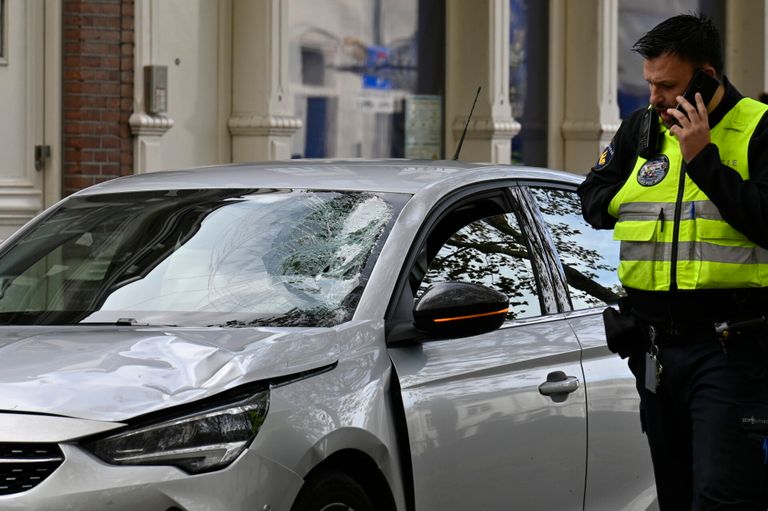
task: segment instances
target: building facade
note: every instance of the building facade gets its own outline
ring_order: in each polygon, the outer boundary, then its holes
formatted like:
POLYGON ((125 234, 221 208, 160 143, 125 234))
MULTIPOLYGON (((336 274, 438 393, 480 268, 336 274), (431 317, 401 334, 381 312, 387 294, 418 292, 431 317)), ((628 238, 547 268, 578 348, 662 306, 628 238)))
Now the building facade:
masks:
POLYGON ((65 195, 101 181, 135 173, 220 163, 303 157, 324 158, 452 158, 463 129, 468 128, 460 159, 545 166, 584 173, 627 114, 647 101, 640 59, 629 50, 638 36, 662 19, 679 12, 702 11, 712 17, 724 33, 727 74, 745 95, 755 96, 768 89, 766 62, 766 0, 367 0, 0 0, 0 122, 4 123, 0 165, 0 239, 65 195), (477 95, 472 119, 466 119, 477 95))

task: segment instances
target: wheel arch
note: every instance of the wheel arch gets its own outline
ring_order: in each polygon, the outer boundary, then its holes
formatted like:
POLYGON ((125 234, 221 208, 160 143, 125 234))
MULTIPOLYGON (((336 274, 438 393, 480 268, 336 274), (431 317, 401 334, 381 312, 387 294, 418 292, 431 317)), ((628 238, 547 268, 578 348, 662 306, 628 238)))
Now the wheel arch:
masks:
POLYGON ((370 497, 376 507, 377 511, 396 511, 394 494, 387 478, 378 465, 370 455, 358 449, 346 448, 332 453, 311 469, 304 477, 305 482, 321 473, 333 471, 341 472, 352 478, 361 486, 370 497))

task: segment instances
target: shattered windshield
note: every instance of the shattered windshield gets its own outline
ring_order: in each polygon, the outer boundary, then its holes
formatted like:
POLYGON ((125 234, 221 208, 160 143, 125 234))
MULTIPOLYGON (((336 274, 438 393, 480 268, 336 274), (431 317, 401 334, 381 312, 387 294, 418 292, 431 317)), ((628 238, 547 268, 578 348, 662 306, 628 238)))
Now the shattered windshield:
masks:
POLYGON ((75 324, 80 323, 165 324, 193 326, 333 326, 351 318, 370 271, 370 265, 404 200, 396 194, 271 189, 267 190, 189 190, 72 197, 0 255, 0 324, 75 324))

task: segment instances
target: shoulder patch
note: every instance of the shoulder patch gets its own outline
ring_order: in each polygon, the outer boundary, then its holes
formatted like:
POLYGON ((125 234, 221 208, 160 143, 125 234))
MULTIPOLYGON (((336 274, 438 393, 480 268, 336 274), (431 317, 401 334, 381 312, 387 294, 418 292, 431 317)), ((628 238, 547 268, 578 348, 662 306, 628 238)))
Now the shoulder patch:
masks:
POLYGON ((663 155, 646 161, 637 173, 637 180, 639 184, 646 187, 655 185, 661 182, 667 174, 669 169, 670 164, 666 155, 663 155))
POLYGON ((601 170, 607 166, 612 161, 615 151, 613 139, 610 144, 603 150, 594 166, 593 166, 592 170, 597 171, 601 170))

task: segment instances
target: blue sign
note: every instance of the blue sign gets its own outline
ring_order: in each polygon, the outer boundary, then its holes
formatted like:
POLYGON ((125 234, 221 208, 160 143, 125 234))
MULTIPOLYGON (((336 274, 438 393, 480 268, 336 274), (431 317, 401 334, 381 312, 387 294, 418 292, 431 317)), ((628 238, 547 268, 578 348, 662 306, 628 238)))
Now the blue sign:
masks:
POLYGON ((382 46, 366 46, 366 68, 373 69, 385 65, 388 63, 391 52, 390 48, 382 46))
POLYGON ((364 74, 362 77, 362 85, 364 89, 374 89, 387 90, 392 89, 392 83, 389 79, 369 74, 364 74))
POLYGON ((366 49, 366 57, 365 70, 362 77, 362 87, 365 89, 371 89, 388 90, 393 88, 392 83, 390 79, 379 76, 381 72, 382 68, 386 68, 389 64, 391 52, 390 48, 382 46, 368 46, 366 49))

